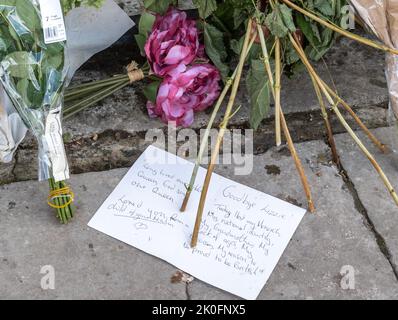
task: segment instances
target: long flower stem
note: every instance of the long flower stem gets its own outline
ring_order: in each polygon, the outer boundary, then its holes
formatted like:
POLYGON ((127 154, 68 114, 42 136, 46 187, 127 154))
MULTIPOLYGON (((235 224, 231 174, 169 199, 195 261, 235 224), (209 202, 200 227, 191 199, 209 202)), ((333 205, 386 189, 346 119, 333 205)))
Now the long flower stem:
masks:
POLYGON ((294 38, 290 34, 290 40, 295 48, 297 53, 299 54, 300 58, 306 67, 309 73, 313 76, 321 90, 331 106, 332 109, 336 115, 343 126, 361 150, 369 160, 381 178, 388 190, 396 204, 398 205, 398 197, 392 185, 382 169, 373 156, 368 150, 343 117, 339 110, 337 106, 338 102, 339 101, 335 102, 332 97, 329 93, 320 77, 319 77, 309 61, 305 55, 300 50, 299 46, 296 42, 294 38))
MULTIPOLYGON (((308 204, 308 208, 310 212, 314 212, 315 210, 310 189, 309 184, 300 160, 298 156, 286 122, 281 106, 279 106, 279 113, 283 131, 290 151, 294 161, 302 183, 304 191, 306 195, 308 204)), ((270 64, 268 51, 266 46, 265 39, 262 28, 257 24, 261 47, 264 60, 265 69, 267 73, 271 86, 271 91, 275 101, 277 96, 275 85, 272 69, 270 64)), ((281 55, 280 50, 275 50, 275 60, 281 60, 281 55)), ((280 82, 281 70, 275 70, 277 80, 279 75, 279 88, 280 86, 280 82)), ((281 65, 281 62, 276 62, 279 66, 281 65)), ((275 69, 280 69, 280 67, 278 68, 275 69)))
POLYGON ((78 98, 86 96, 92 92, 94 92, 100 89, 111 86, 122 81, 129 81, 128 76, 123 77, 125 78, 119 78, 113 79, 110 81, 105 82, 97 83, 94 82, 91 86, 87 86, 82 88, 77 87, 73 89, 67 90, 64 96, 64 101, 69 101, 74 100, 78 98))
POLYGON ((205 179, 202 190, 199 204, 192 238, 191 243, 191 247, 195 247, 197 244, 199 232, 203 214, 205 204, 210 182, 215 165, 219 152, 219 151, 228 122, 231 116, 232 110, 235 100, 239 86, 245 61, 246 61, 246 54, 249 43, 251 31, 252 21, 253 20, 249 19, 248 23, 245 37, 240 57, 236 75, 235 79, 232 86, 231 93, 226 109, 223 121, 220 126, 220 130, 217 139, 215 147, 212 154, 210 163, 208 167, 205 179))
POLYGON ((288 0, 280 0, 293 9, 299 12, 313 20, 334 31, 346 37, 354 40, 361 43, 380 50, 398 55, 398 50, 389 47, 375 42, 347 31, 327 21, 297 5, 288 0))
POLYGON ((71 87, 67 88, 67 92, 89 87, 91 87, 100 84, 111 82, 116 80, 120 80, 126 78, 127 75, 125 74, 119 74, 121 75, 116 75, 106 79, 93 81, 81 84, 71 87))
POLYGON ((365 133, 368 137, 381 152, 386 153, 387 153, 388 149, 386 145, 379 141, 377 137, 370 131, 362 121, 356 114, 348 104, 333 90, 321 79, 324 86, 329 93, 344 107, 359 126, 365 133))
POLYGON ((329 119, 329 117, 321 91, 316 81, 311 74, 311 78, 315 92, 317 96, 321 110, 322 117, 327 131, 327 136, 329 145, 331 149, 333 162, 338 166, 340 165, 340 161, 336 146, 332 128, 329 119))
MULTIPOLYGON (((181 213, 185 211, 189 201, 196 179, 197 175, 205 150, 208 145, 208 140, 210 133, 211 127, 212 129, 217 114, 236 76, 238 68, 236 68, 232 75, 228 80, 225 85, 215 105, 209 120, 201 142, 200 147, 197 158, 196 157, 194 168, 188 186, 187 185, 185 196, 180 209, 181 213)), ((245 57, 249 54, 251 48, 256 38, 255 34, 251 40, 248 46, 245 57)))
POLYGON ((89 107, 111 95, 121 89, 129 85, 129 81, 126 81, 122 80, 122 81, 118 83, 103 91, 101 91, 97 93, 70 106, 65 107, 64 114, 64 119, 68 119, 69 118, 80 111, 89 107))
POLYGON ((294 143, 291 137, 283 112, 281 110, 281 120, 282 126, 287 143, 288 147, 290 151, 296 166, 296 168, 299 174, 306 196, 308 205, 308 209, 311 213, 315 212, 315 208, 312 196, 307 177, 306 176, 305 172, 300 159, 294 146, 294 143))
MULTIPOLYGON (((380 142, 377 138, 366 126, 347 103, 329 86, 321 79, 323 85, 327 90, 346 110, 365 133, 368 137, 375 145, 381 152, 386 153, 388 149, 384 144, 380 142)), ((293 36, 297 45, 297 49, 300 50, 301 54, 305 56, 305 53, 299 41, 293 36)), ((317 91, 317 86, 319 91, 319 87, 314 80, 314 79, 310 73, 315 89, 317 91)), ((332 153, 335 146, 334 141, 331 145, 332 149, 332 153)), ((319 93, 321 92, 317 92, 318 97, 319 100, 319 93)), ((320 99, 323 103, 323 98, 320 99)))
POLYGON ((282 111, 281 104, 281 73, 282 75, 281 68, 281 48, 280 39, 276 36, 275 43, 275 56, 279 58, 275 58, 275 84, 274 88, 275 92, 274 96, 275 104, 275 128, 276 140, 276 144, 279 148, 282 142, 281 135, 281 115, 282 111))

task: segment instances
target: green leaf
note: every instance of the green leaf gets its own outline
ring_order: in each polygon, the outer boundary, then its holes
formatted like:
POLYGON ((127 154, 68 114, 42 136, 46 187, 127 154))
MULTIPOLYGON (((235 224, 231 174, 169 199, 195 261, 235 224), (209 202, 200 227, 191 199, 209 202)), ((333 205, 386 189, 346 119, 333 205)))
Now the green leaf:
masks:
POLYGON ((28 79, 35 80, 35 70, 37 69, 38 65, 36 61, 32 55, 25 51, 20 52, 16 51, 17 52, 13 52, 6 56, 5 60, 10 64, 8 70, 11 76, 17 78, 24 78, 28 79))
POLYGON ((141 53, 141 55, 145 55, 145 51, 144 48, 146 41, 146 37, 144 35, 140 34, 135 34, 137 35, 134 35, 136 41, 141 53))
POLYGON ((28 96, 29 80, 25 79, 20 79, 22 80, 19 80, 16 87, 19 94, 24 102, 25 105, 29 106, 31 103, 28 96))
POLYGON ((226 49, 224 44, 223 33, 213 26, 205 22, 204 27, 204 37, 205 49, 207 54, 214 64, 219 70, 222 77, 224 79, 228 77, 229 71, 229 67, 225 64, 223 60, 227 57, 226 49))
POLYGON ((6 52, 8 48, 8 44, 7 44, 5 39, 1 37, 0 40, 0 51, 2 52, 6 52))
POLYGON ((277 37, 281 38, 285 37, 288 33, 289 29, 285 26, 280 14, 275 10, 274 10, 266 16, 265 23, 268 28, 273 35, 277 37))
POLYGON ((296 28, 293 19, 292 13, 292 9, 291 9, 284 4, 280 4, 279 6, 278 4, 278 8, 282 17, 282 19, 285 25, 289 31, 294 32, 296 31, 296 28))
POLYGON ((251 106, 250 115, 250 124, 252 128, 256 130, 269 111, 270 103, 270 86, 268 78, 265 69, 263 61, 259 60, 252 60, 251 65, 246 81, 247 90, 249 94, 251 106))
POLYGON ((144 0, 144 4, 145 8, 149 10, 160 14, 164 14, 166 12, 170 5, 174 3, 174 1, 172 0, 144 0))
POLYGON ((217 4, 216 0, 193 0, 193 4, 198 8, 199 16, 203 19, 205 19, 213 13, 217 8, 217 4))
POLYGON ((49 55, 43 60, 42 64, 43 64, 42 68, 49 68, 58 70, 62 70, 63 62, 64 61, 63 56, 64 55, 49 55))
POLYGON ((143 92, 146 98, 153 103, 156 103, 156 99, 159 87, 161 83, 161 79, 154 81, 149 84, 145 87, 143 88, 143 92))
POLYGON ((153 14, 146 12, 145 12, 141 15, 140 19, 138 29, 139 27, 139 34, 143 35, 146 38, 149 32, 150 33, 152 31, 152 27, 155 20, 155 16, 153 14))
POLYGON ((281 38, 285 37, 289 31, 293 32, 297 29, 294 24, 292 14, 292 10, 283 4, 281 6, 279 3, 273 11, 266 16, 265 23, 266 25, 274 36, 281 38))
POLYGON ((29 30, 29 31, 33 32, 36 30, 40 30, 41 28, 41 21, 36 8, 33 4, 31 0, 16 0, 15 7, 16 5, 16 12, 18 16, 18 17, 22 22, 29 30))
MULTIPOLYGON (((254 43, 251 48, 246 60, 249 61, 257 59, 262 55, 262 52, 260 44, 254 43)), ((233 52, 237 55, 240 55, 242 49, 245 36, 242 36, 239 40, 233 39, 230 42, 230 47, 233 52)))
POLYGON ((240 27, 242 23, 246 20, 246 16, 242 14, 242 11, 238 9, 235 8, 233 11, 233 21, 234 29, 236 29, 240 27))
POLYGON ((330 0, 314 0, 314 5, 318 11, 327 16, 332 16, 335 14, 335 10, 333 8, 330 0))

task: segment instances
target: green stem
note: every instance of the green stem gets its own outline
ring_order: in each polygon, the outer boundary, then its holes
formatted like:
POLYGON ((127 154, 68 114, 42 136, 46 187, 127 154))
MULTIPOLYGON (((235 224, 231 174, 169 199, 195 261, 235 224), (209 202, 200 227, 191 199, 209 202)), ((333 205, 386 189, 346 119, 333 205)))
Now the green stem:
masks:
POLYGON ((116 84, 109 88, 103 91, 101 91, 91 96, 72 105, 65 108, 64 113, 64 119, 68 119, 69 118, 75 114, 85 109, 106 98, 121 89, 131 84, 127 81, 120 81, 122 82, 116 84))
MULTIPOLYGON (((64 223, 64 225, 67 221, 65 213, 62 207, 59 209, 55 209, 57 213, 57 217, 60 219, 61 223, 64 223)), ((53 191, 57 189, 53 178, 50 178, 49 180, 48 178, 50 190, 53 191)), ((62 205, 61 200, 59 197, 56 197, 53 201, 56 206, 60 206, 62 205)))
POLYGON ((66 90, 67 92, 76 90, 84 88, 93 86, 94 85, 110 82, 115 81, 115 79, 119 79, 118 80, 129 78, 128 77, 126 74, 122 74, 120 75, 116 75, 106 79, 93 81, 86 83, 81 84, 71 87, 70 87, 66 90))
MULTIPOLYGON (((117 79, 113 79, 113 81, 106 82, 100 83, 95 83, 94 82, 92 86, 87 86, 83 88, 76 88, 72 90, 67 90, 64 96, 64 101, 72 100, 82 96, 86 96, 91 92, 96 91, 105 87, 114 85, 115 84, 121 82, 124 78, 119 78, 117 79)), ((128 77, 125 78, 126 82, 128 78, 128 77)))

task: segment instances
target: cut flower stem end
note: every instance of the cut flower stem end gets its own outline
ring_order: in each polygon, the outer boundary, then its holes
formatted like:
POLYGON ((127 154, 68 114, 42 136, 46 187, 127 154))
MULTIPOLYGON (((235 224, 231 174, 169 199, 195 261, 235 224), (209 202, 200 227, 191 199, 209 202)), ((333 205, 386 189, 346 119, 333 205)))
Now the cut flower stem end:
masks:
MULTIPOLYGON (((281 94, 277 92, 277 88, 280 88, 281 76, 282 71, 281 68, 281 53, 280 49, 276 48, 275 53, 276 60, 275 67, 276 86, 275 83, 269 58, 268 50, 266 45, 265 38, 262 28, 257 23, 257 27, 259 35, 262 52, 264 58, 263 60, 265 69, 268 76, 269 81, 271 85, 271 91, 275 100, 276 110, 278 110, 279 120, 283 130, 287 143, 301 180, 306 197, 307 197, 308 209, 311 213, 315 212, 315 207, 312 198, 310 187, 303 167, 300 159, 298 156, 285 119, 280 103, 280 99, 276 99, 276 97, 281 94), (279 107, 276 106, 279 104, 279 107)), ((276 47, 280 44, 276 43, 276 47)), ((280 41, 278 38, 276 42, 280 41)))

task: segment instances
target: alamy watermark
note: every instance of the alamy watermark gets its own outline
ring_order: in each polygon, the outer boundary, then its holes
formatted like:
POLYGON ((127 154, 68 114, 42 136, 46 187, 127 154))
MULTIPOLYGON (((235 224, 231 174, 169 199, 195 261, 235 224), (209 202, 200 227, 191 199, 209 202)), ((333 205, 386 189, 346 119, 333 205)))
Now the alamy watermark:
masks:
MULTIPOLYGON (((154 145, 174 155, 187 159, 197 159, 201 143, 206 138, 206 130, 202 129, 197 131, 188 128, 177 130, 173 123, 169 123, 167 133, 160 129, 156 129, 148 130, 145 137, 145 143, 154 145)), ((249 175, 253 170, 253 129, 233 129, 231 130, 226 130, 224 134, 219 154, 214 164, 229 165, 233 165, 234 175, 249 175)), ((205 165, 209 164, 211 155, 215 148, 220 130, 214 129, 210 129, 200 164, 205 165)), ((180 160, 178 158, 165 156, 164 158, 160 159, 147 154, 147 161, 151 163, 174 164, 180 160)))
POLYGON ((355 290, 355 284, 356 286, 355 279, 355 269, 353 266, 349 265, 345 265, 341 268, 340 273, 341 277, 342 277, 340 281, 340 287, 344 290, 355 290))
POLYGON ((44 275, 41 279, 40 284, 42 289, 45 290, 54 290, 55 288, 55 268, 51 265, 44 265, 46 266, 42 266, 39 273, 44 275))

